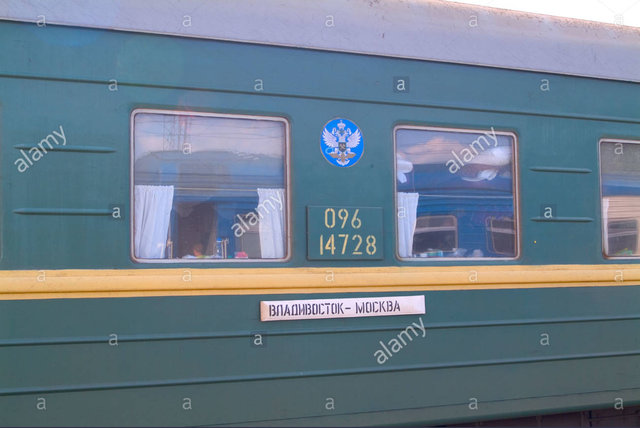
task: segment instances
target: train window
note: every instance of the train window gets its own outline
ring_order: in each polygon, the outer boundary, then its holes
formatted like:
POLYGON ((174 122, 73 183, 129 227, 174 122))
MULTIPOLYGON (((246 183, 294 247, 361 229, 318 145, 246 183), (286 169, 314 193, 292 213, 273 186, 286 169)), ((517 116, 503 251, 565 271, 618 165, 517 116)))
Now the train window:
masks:
POLYGON ((603 250, 605 255, 609 257, 631 257, 640 256, 639 246, 638 223, 640 219, 640 141, 602 140, 600 146, 602 212, 603 232, 603 250))
POLYGON ((244 116, 151 110, 137 110, 132 114, 133 146, 133 256, 138 261, 177 261, 281 260, 287 258, 287 161, 288 124, 283 118, 244 116))
POLYGON ((402 259, 441 258, 514 258, 518 256, 515 184, 515 134, 492 131, 477 131, 407 126, 400 126, 395 129, 397 212, 397 254, 402 259))

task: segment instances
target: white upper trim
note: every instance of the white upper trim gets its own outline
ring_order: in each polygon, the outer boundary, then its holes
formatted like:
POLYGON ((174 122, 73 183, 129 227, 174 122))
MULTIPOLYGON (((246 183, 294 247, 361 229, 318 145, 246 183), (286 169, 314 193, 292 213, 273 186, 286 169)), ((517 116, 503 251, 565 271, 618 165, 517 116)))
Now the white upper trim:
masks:
POLYGON ((46 23, 257 43, 440 61, 481 65, 640 82, 640 29, 635 28, 445 2, 441 0, 130 0, 0 0, 0 19, 36 22, 44 15, 46 23), (186 15, 190 16, 190 26, 184 26, 186 15))

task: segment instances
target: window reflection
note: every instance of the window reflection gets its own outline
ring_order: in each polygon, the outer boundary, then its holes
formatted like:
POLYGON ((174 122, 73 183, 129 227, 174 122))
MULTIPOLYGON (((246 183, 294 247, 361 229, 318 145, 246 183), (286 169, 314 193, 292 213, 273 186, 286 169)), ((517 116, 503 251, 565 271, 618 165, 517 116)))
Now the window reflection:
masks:
POLYGON ((285 257, 285 210, 286 204, 285 181, 285 168, 286 126, 284 120, 265 118, 261 119, 189 114, 174 114, 159 112, 136 112, 134 119, 134 256, 139 259, 178 259, 182 261, 232 259, 281 259, 285 257))
POLYGON ((513 170, 514 172, 514 136, 497 133, 492 129, 484 133, 407 127, 396 129, 396 181, 398 213, 398 253, 401 258, 430 258, 434 257, 469 258, 517 257, 513 170))
POLYGON ((602 181, 602 204, 603 238, 604 253, 609 257, 640 256, 639 247, 638 223, 640 219, 640 142, 602 141, 600 145, 600 154, 602 181))

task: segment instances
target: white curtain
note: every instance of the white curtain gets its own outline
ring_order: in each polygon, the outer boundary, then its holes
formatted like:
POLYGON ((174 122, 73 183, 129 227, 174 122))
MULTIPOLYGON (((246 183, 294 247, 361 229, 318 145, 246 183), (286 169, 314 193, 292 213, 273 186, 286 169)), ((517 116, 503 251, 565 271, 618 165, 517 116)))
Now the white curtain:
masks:
POLYGON ((602 198, 602 212, 603 234, 603 241, 604 251, 606 255, 609 255, 609 247, 608 224, 608 217, 609 205, 610 203, 609 198, 602 198))
POLYGON ((284 189, 264 188, 258 188, 259 205, 255 210, 260 214, 259 231, 261 254, 261 258, 284 258, 285 254, 285 239, 284 232, 285 228, 284 221, 284 208, 285 204, 284 189))
POLYGON ((173 203, 174 186, 162 186, 136 185, 134 189, 134 200, 135 208, 134 243, 135 257, 143 259, 151 259, 164 258, 171 212, 173 203))
POLYGON ((407 258, 412 256, 413 250, 413 240, 416 224, 417 214, 417 210, 419 195, 418 193, 413 193, 397 192, 397 203, 398 211, 397 215, 398 221, 398 252, 400 257, 407 258))

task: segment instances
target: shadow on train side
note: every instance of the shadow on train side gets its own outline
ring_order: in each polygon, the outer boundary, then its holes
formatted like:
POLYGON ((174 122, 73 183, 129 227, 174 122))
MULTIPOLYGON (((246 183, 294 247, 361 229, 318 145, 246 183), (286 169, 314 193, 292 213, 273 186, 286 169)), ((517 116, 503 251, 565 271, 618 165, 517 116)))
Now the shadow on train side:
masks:
POLYGON ((578 412, 546 415, 540 415, 522 418, 498 420, 451 425, 441 425, 441 427, 553 427, 636 427, 640 426, 640 406, 618 409, 602 409, 578 412))

